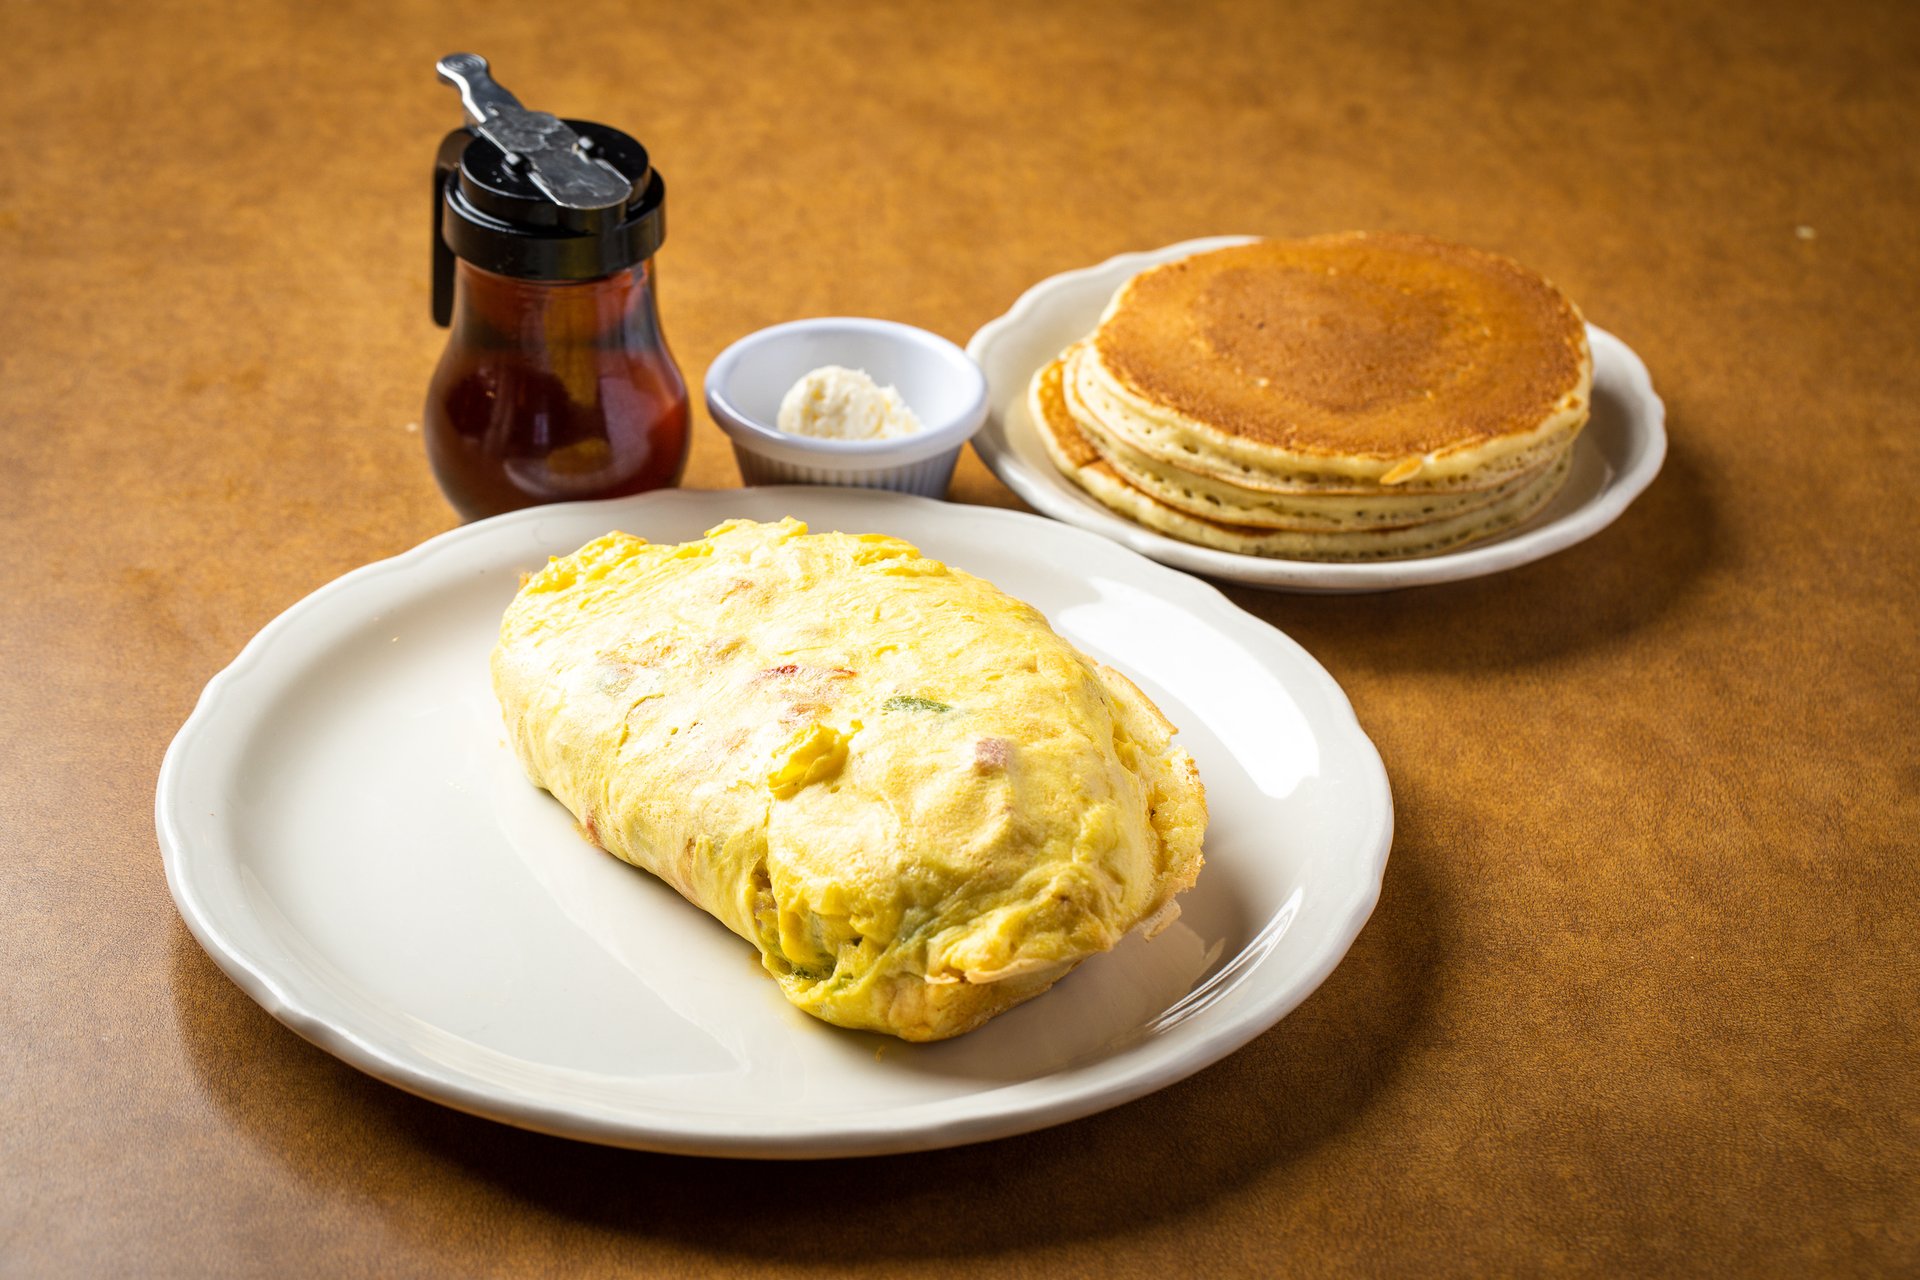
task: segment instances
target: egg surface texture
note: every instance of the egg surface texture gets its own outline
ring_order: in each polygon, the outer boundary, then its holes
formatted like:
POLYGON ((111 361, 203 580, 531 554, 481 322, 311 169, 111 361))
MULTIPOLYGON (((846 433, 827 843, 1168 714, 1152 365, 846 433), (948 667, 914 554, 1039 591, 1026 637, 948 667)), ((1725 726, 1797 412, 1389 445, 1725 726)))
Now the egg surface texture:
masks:
POLYGON ((506 613, 491 670, 513 748, 531 780, 560 799, 592 842, 661 878, 758 949, 762 964, 794 1005, 831 1023, 921 1040, 952 1037, 1037 994, 1136 927, 1162 924, 1201 868, 1205 797, 1192 757, 1171 741, 1174 729, 1129 679, 1076 651, 1030 606, 889 536, 820 533, 791 518, 775 524, 728 521, 698 541, 666 546, 611 532, 530 576, 506 613))

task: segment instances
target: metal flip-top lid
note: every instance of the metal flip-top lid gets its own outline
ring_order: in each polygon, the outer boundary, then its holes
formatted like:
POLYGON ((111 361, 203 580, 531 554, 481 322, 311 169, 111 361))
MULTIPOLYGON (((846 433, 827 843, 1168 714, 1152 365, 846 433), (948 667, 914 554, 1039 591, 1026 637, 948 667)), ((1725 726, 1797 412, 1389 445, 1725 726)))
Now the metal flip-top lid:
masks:
POLYGON ((457 52, 437 63, 439 79, 459 89, 468 124, 444 138, 435 171, 433 292, 435 321, 445 326, 451 318, 453 257, 457 256, 493 273, 534 280, 581 281, 610 275, 651 257, 664 239, 664 184, 639 141, 608 126, 530 111, 491 78, 485 58, 457 52))

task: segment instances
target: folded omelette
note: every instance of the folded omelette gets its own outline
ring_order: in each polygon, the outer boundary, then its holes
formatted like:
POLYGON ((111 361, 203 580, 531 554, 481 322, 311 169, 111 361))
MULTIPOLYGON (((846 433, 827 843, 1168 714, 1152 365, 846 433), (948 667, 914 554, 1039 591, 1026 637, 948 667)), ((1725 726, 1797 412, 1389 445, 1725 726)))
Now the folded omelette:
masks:
POLYGON ((659 877, 753 945, 790 1003, 831 1023, 926 1041, 958 1035, 1040 992, 1137 926, 1158 927, 1199 872, 1207 810, 1193 759, 1171 740, 1175 730, 1131 681, 1075 650, 1030 606, 889 536, 812 533, 791 518, 776 524, 728 521, 699 541, 666 546, 611 532, 530 576, 506 613, 491 669, 512 745, 531 780, 560 799, 592 842, 659 877))

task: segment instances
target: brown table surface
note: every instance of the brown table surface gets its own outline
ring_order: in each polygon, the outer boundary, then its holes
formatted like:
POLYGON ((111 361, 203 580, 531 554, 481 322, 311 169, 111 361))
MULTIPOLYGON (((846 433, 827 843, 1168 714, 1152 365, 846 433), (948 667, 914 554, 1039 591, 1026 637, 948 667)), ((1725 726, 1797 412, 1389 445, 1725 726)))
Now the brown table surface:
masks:
MULTIPOLYGON (((615 4, 477 6, 400 2, 0 8, 0 97, 10 138, 0 179, 0 600, 0 818, 2 822, 0 1271, 9 1274, 1071 1274, 1907 1272, 1920 1269, 1920 1048, 1917 953, 1920 379, 1920 10, 1905 1, 1734 6, 1465 0, 1257 5, 615 4), (630 127, 671 181, 672 232, 660 257, 666 326, 692 384, 732 337, 795 315, 852 313, 904 319, 961 340, 1044 275, 1201 234, 1410 228, 1500 249, 1542 270, 1643 355, 1668 406, 1673 445, 1663 476, 1611 530, 1538 565, 1463 585, 1340 599, 1229 591, 1309 649, 1344 684, 1394 779, 1398 828, 1381 905, 1341 967, 1301 1009, 1236 1055, 1161 1094, 1055 1130, 939 1154, 781 1166, 623 1152, 520 1132, 406 1096, 316 1050, 255 1006, 201 953, 168 898, 150 815, 160 757, 203 686, 264 623, 320 584, 452 526, 414 425, 442 336, 427 320, 426 173, 456 105, 431 63, 454 48, 479 49, 530 103, 630 127)), ((737 484, 731 454, 702 412, 688 483, 737 484)), ((1018 505, 970 454, 955 499, 1018 505)))

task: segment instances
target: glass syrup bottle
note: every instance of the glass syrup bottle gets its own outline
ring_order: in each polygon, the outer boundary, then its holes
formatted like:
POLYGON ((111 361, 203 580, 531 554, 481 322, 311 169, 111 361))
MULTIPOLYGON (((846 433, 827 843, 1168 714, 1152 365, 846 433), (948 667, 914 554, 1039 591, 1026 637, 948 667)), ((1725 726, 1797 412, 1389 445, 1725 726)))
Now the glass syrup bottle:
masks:
POLYGON ((654 256, 664 237, 664 183, 637 140, 606 126, 528 111, 490 78, 484 58, 456 53, 438 63, 440 77, 460 90, 469 124, 442 141, 434 186, 433 315, 451 334, 429 388, 423 423, 431 465, 444 494, 464 518, 472 519, 545 502, 621 496, 678 484, 688 455, 690 418, 686 384, 665 342, 658 318, 654 256))

